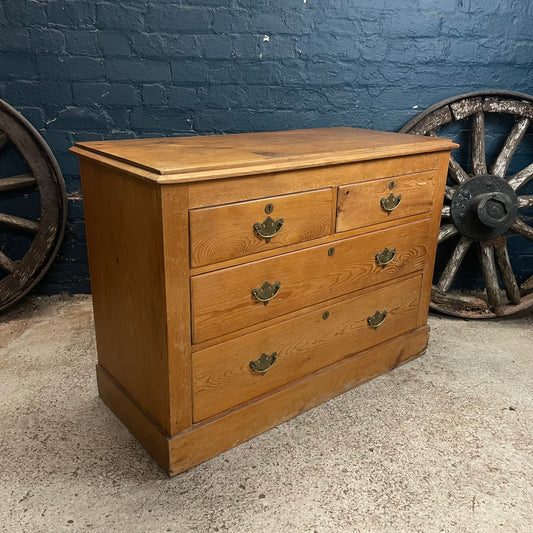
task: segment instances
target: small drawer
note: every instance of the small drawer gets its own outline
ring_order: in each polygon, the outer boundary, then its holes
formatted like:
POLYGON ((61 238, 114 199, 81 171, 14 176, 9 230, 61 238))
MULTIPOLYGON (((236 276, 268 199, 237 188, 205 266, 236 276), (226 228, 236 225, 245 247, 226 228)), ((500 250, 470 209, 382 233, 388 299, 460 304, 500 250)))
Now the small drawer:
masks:
POLYGON ((192 277, 191 282, 193 343, 197 343, 256 324, 317 303, 346 294, 423 269, 426 263, 430 220, 418 221, 285 254, 192 277))
POLYGON ((252 399, 356 353, 416 328, 421 280, 418 276, 306 314, 290 320, 194 353, 192 364, 193 386, 193 421, 199 421, 252 399))
POLYGON ((331 234, 332 192, 331 188, 313 191, 266 198, 250 201, 191 210, 189 214, 190 226, 190 250, 192 267, 201 266, 287 245, 309 240, 331 234))
POLYGON ((427 212, 431 210, 433 200, 434 180, 435 176, 434 171, 416 174, 356 183, 339 187, 337 205, 336 232, 341 232, 427 212))

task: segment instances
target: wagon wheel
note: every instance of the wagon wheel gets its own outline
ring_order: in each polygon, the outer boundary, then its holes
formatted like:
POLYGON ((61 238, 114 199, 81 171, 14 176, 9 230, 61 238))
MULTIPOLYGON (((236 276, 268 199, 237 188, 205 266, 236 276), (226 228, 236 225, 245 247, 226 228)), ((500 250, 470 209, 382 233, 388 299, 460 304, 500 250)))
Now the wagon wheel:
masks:
POLYGON ((12 107, 0 99, 0 171, 2 175, 0 179, 0 311, 7 309, 31 290, 44 275, 57 253, 65 231, 67 211, 67 202, 64 181, 57 163, 50 149, 34 127, 12 107), (31 197, 39 203, 32 218, 3 211, 12 211, 24 205, 24 200, 31 197), (27 171, 21 174, 9 175, 10 161, 13 154, 20 158, 27 171), (7 242, 21 242, 25 244, 17 246, 17 256, 8 250, 7 242))
POLYGON ((458 123, 468 128, 470 140, 461 147, 461 152, 470 153, 469 174, 454 157, 450 158, 441 225, 438 240, 439 246, 446 241, 454 246, 450 256, 432 288, 430 308, 450 315, 471 318, 487 318, 512 314, 533 306, 533 275, 519 286, 512 267, 507 247, 507 236, 517 235, 533 241, 533 228, 524 221, 524 209, 533 207, 533 195, 523 194, 525 185, 533 178, 533 162, 515 174, 507 175, 511 160, 533 120, 533 97, 525 94, 502 91, 489 91, 465 94, 436 104, 415 117, 402 128, 399 132, 435 136, 442 126, 458 123), (477 261, 482 271, 485 288, 484 292, 451 290, 462 262, 469 250, 477 253, 477 261), (514 123, 497 155, 486 159, 485 151, 485 120, 493 113, 499 114, 500 118, 514 118, 514 123))

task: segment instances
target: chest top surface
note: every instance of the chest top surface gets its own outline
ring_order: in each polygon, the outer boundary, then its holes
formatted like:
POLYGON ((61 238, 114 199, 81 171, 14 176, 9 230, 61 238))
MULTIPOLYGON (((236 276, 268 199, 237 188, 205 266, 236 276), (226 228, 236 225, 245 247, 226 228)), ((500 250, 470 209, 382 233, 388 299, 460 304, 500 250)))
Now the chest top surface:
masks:
POLYGON ((286 131, 148 139, 134 139, 114 141, 100 141, 76 143, 71 152, 81 157, 98 160, 108 165, 119 166, 133 175, 161 183, 175 183, 224 178, 229 175, 279 171, 306 168, 330 164, 337 164, 413 154, 448 150, 457 146, 451 140, 346 127, 286 131))

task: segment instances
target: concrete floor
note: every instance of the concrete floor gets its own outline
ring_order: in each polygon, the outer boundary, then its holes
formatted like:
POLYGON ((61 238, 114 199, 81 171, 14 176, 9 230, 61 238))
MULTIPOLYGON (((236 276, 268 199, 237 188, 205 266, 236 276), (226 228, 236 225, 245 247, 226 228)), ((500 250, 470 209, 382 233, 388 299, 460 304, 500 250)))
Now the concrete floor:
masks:
POLYGON ((169 479, 97 397, 94 368, 96 357, 90 300, 88 296, 33 298, 0 318, 0 530, 10 533, 23 532, 272 532, 533 532, 533 313, 495 321, 468 321, 431 316, 432 335, 427 355, 294 419, 173 479, 169 479))

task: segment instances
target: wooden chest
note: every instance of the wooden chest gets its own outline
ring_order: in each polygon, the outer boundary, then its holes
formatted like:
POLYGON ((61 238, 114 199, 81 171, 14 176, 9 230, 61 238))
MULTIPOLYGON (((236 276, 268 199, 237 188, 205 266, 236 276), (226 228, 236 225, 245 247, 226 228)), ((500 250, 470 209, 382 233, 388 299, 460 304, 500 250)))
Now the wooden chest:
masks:
POLYGON ((424 351, 428 337, 427 319, 433 264, 450 149, 456 146, 448 140, 348 128, 322 129, 199 137, 79 143, 70 150, 80 158, 98 354, 98 384, 101 397, 169 474, 179 473, 330 398, 406 362, 424 351))

